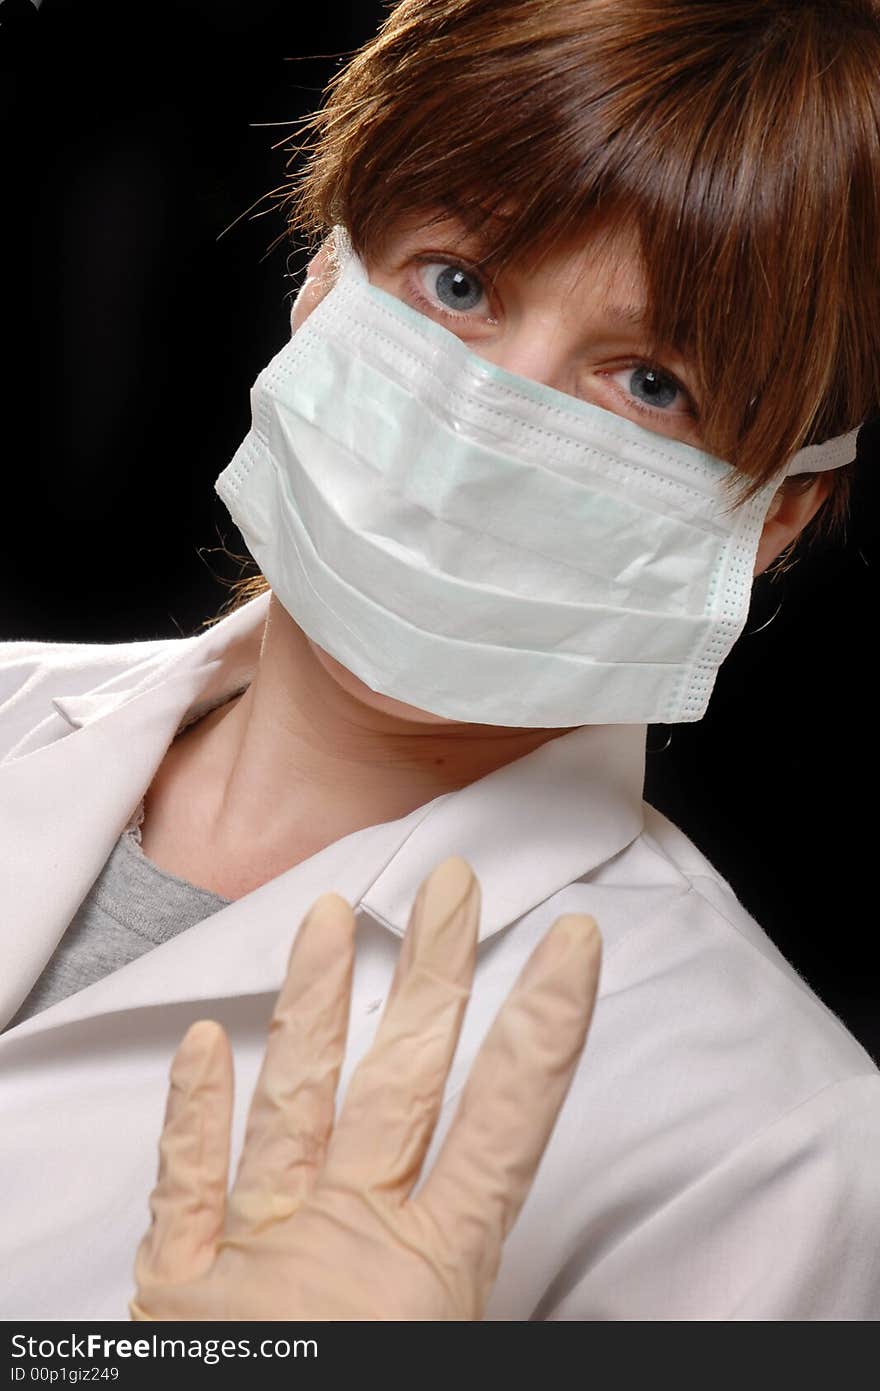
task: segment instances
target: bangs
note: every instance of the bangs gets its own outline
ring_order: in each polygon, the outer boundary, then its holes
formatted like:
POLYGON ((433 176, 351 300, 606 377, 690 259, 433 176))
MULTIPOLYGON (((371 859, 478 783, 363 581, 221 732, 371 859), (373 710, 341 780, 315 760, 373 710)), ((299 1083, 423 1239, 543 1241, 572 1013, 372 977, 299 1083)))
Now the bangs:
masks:
POLYGON ((340 222, 365 260, 380 256, 397 227, 416 216, 455 215, 484 248, 481 265, 494 276, 512 261, 528 267, 601 233, 634 235, 642 256, 652 350, 672 348, 688 361, 695 377, 704 447, 738 468, 738 504, 775 477, 799 448, 849 431, 877 411, 880 397, 880 25, 868 0, 699 3, 628 0, 402 0, 377 35, 330 84, 327 102, 306 123, 311 142, 293 152, 309 156, 286 198, 292 231, 316 238, 340 222))

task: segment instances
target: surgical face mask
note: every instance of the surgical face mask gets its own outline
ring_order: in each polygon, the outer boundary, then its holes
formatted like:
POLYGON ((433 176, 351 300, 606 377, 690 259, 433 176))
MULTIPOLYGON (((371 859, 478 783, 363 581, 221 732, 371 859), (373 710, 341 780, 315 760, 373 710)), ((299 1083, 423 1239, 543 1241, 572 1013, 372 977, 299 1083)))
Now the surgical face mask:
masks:
MULTIPOLYGON (((672 723, 698 720, 706 710, 717 672, 746 622, 758 541, 777 483, 770 483, 738 510, 722 488, 731 466, 600 408, 486 363, 450 332, 371 284, 343 235, 339 280, 257 379, 252 392, 252 428, 215 486, 276 596, 304 633, 374 691, 452 720, 511 727, 556 728, 596 723, 672 723)), ((796 456, 792 471, 834 466, 855 456, 854 435, 796 456)))

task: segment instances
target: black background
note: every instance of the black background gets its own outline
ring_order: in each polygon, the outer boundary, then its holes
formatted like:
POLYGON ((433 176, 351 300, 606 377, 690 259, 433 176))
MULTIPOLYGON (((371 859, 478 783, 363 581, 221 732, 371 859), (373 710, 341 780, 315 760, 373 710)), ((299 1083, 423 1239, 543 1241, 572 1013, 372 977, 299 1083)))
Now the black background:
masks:
MULTIPOLYGON (((222 605, 246 548, 212 486, 249 426, 248 386, 289 335, 289 302, 305 260, 286 243, 266 254, 282 229, 281 216, 264 196, 285 181, 283 141, 348 51, 374 33, 385 7, 365 1, 306 9, 285 0, 44 0, 38 13, 28 0, 0 2, 0 129, 4 351, 2 385, 3 573, 0 639, 112 642, 192 633, 222 605)), ((876 470, 880 431, 862 431, 860 477, 846 543, 807 551, 788 575, 757 579, 749 623, 718 679, 707 716, 700 723, 650 730, 646 797, 674 820, 715 864, 774 941, 876 1058, 880 1059, 874 890, 875 656, 878 571, 876 470)))

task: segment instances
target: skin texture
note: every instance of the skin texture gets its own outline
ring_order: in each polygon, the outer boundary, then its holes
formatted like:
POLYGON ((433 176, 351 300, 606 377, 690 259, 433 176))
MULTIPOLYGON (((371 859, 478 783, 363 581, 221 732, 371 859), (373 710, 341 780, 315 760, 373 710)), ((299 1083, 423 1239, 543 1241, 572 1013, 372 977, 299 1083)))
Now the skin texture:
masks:
MULTIPOLYGON (((214 712, 174 742, 148 793, 142 835, 144 853, 162 867, 226 897, 236 899, 343 836, 369 825, 401 817, 439 795, 463 787, 568 731, 564 729, 515 729, 451 721, 375 692, 305 635, 273 594, 256 675, 244 695, 214 712)), ((688 365, 670 354, 657 365, 675 377, 682 387, 670 410, 640 410, 629 382, 646 349, 636 317, 645 297, 637 257, 626 241, 605 239, 546 260, 536 268, 507 270, 474 307, 448 318, 434 291, 445 261, 466 266, 478 251, 449 220, 429 227, 408 224, 390 236, 378 262, 367 267, 371 281, 457 332, 474 352, 511 371, 591 401, 669 437, 700 445, 698 404, 690 398, 688 365)), ((828 479, 820 479, 807 494, 775 499, 759 545, 755 574, 763 571, 800 532, 823 502, 828 479)), ((333 285, 333 267, 326 247, 313 259, 290 319, 295 332, 333 285)))

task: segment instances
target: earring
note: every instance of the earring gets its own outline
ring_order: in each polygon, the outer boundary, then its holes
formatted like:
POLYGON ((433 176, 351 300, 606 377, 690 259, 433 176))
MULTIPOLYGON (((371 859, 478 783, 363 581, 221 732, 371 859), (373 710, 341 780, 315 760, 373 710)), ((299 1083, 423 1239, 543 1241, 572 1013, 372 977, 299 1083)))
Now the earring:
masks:
POLYGON ((646 753, 653 754, 665 752, 669 747, 672 741, 672 733, 670 732, 668 736, 666 744, 665 743, 661 749, 651 749, 646 745, 646 753))
POLYGON ((756 629, 744 632, 742 636, 751 636, 761 632, 775 620, 783 606, 784 600, 781 600, 774 614, 766 622, 756 629))

